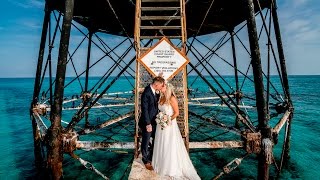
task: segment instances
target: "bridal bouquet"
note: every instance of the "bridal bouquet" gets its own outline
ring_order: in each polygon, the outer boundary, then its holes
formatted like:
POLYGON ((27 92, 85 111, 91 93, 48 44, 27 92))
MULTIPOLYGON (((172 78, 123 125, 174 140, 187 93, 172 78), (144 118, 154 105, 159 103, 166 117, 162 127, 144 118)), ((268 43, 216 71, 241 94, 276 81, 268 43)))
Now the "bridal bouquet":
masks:
POLYGON ((170 115, 165 114, 165 113, 161 111, 157 114, 156 119, 157 124, 159 124, 160 125, 162 130, 166 127, 171 124, 171 119, 170 115))

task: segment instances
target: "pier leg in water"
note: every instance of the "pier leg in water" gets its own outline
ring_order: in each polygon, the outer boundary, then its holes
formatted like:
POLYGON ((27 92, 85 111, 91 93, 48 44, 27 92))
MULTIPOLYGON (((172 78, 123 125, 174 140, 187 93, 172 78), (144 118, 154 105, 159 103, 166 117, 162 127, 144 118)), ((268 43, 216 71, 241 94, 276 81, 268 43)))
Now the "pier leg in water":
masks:
MULTIPOLYGON (((274 0, 271 7, 272 7, 272 15, 274 24, 274 28, 277 42, 278 51, 280 63, 281 70, 282 74, 283 84, 285 91, 286 95, 286 99, 289 105, 289 109, 293 107, 291 97, 289 90, 289 85, 288 78, 285 61, 284 51, 283 49, 281 36, 280 27, 278 19, 277 9, 276 4, 276 0, 274 0)), ((291 113, 288 123, 289 123, 288 130, 288 134, 286 138, 287 138, 285 142, 285 149, 284 160, 287 161, 288 161, 289 158, 291 133, 291 127, 293 115, 292 114, 294 113, 291 113)), ((292 111, 294 110, 292 109, 291 109, 292 111)))
MULTIPOLYGON (((264 88, 261 62, 260 51, 257 32, 256 26, 254 6, 253 0, 247 0, 247 13, 248 11, 247 19, 248 33, 252 60, 251 62, 253 71, 255 88, 256 98, 256 103, 258 116, 258 120, 259 124, 257 129, 261 131, 261 139, 270 138, 271 133, 267 133, 271 131, 268 125, 267 110, 266 105, 266 101, 264 97, 264 88)), ((262 145, 262 149, 258 157, 259 157, 258 161, 258 179, 262 180, 267 180, 269 177, 269 165, 266 159, 266 153, 265 153, 262 145)))
POLYGON ((62 163, 63 159, 62 140, 61 134, 62 134, 61 118, 62 112, 62 107, 64 91, 65 76, 66 70, 69 41, 70 35, 71 25, 73 14, 74 0, 65 0, 65 11, 63 21, 59 51, 56 78, 53 107, 52 106, 50 121, 51 119, 51 125, 48 131, 48 155, 47 159, 49 172, 53 179, 62 179, 62 163))
MULTIPOLYGON (((47 34, 51 11, 48 6, 48 3, 46 3, 45 8, 45 13, 44 17, 42 30, 41 39, 38 57, 38 62, 37 66, 35 82, 34 86, 33 99, 31 106, 30 114, 32 115, 32 108, 34 108, 38 102, 38 99, 40 91, 40 85, 43 60, 45 47, 47 34)), ((41 154, 41 146, 40 133, 37 127, 34 117, 32 117, 32 122, 34 141, 34 147, 35 163, 37 167, 41 166, 43 161, 43 158, 41 154)))

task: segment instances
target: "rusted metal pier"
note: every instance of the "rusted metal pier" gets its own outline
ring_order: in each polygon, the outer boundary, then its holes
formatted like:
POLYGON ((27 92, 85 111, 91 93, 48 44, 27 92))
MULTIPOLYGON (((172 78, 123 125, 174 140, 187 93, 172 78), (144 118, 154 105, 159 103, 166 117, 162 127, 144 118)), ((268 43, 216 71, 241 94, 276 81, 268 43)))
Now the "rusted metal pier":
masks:
POLYGON ((61 179, 66 173, 62 170, 72 165, 68 162, 74 161, 79 163, 96 176, 106 179, 142 179, 158 178, 156 174, 145 170, 139 159, 140 131, 138 125, 140 114, 140 96, 144 89, 151 81, 153 76, 139 60, 166 37, 169 44, 191 61, 169 80, 175 87, 181 113, 177 120, 185 144, 191 155, 195 152, 214 153, 216 149, 235 149, 232 161, 222 158, 225 165, 209 173, 213 179, 232 175, 232 171, 246 161, 254 161, 258 156, 257 179, 267 179, 277 176, 289 158, 291 127, 293 115, 293 105, 291 99, 284 51, 282 44, 276 1, 272 0, 137 0, 98 0, 90 3, 84 0, 46 0, 32 103, 30 109, 34 139, 34 152, 37 167, 44 166, 49 172, 48 176, 53 179, 61 179), (119 164, 123 154, 129 156, 126 167, 119 164), (112 166, 97 166, 99 159, 105 159, 104 164, 112 163, 112 166), (97 152, 90 156, 90 152, 97 152))

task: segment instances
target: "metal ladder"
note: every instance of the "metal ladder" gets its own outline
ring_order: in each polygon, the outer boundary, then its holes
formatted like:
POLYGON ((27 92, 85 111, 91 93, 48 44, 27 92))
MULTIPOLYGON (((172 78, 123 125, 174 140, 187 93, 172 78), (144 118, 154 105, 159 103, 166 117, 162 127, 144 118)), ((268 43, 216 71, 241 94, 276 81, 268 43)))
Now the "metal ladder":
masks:
POLYGON ((135 30, 135 39, 137 51, 146 50, 146 48, 141 47, 140 41, 144 39, 159 39, 165 36, 169 39, 177 39, 182 41, 181 45, 181 50, 185 48, 186 36, 186 24, 184 6, 185 8, 185 0, 136 0, 135 30))
MULTIPOLYGON (((135 24, 134 35, 136 54, 136 58, 138 59, 152 47, 148 44, 154 40, 160 39, 164 36, 170 40, 178 41, 179 45, 178 49, 184 54, 186 53, 186 42, 187 36, 186 29, 185 0, 136 0, 135 24), (140 41, 149 41, 145 45, 140 41)), ((180 114, 177 120, 179 127, 187 149, 188 149, 189 145, 188 118, 187 86, 187 73, 186 67, 172 79, 170 81, 176 88, 175 90, 178 101, 180 114)), ((140 149, 140 140, 138 128, 138 124, 140 115, 140 104, 141 90, 149 84, 150 84, 153 78, 142 65, 136 60, 135 109, 135 119, 136 123, 135 140, 135 156, 137 159, 140 149)))

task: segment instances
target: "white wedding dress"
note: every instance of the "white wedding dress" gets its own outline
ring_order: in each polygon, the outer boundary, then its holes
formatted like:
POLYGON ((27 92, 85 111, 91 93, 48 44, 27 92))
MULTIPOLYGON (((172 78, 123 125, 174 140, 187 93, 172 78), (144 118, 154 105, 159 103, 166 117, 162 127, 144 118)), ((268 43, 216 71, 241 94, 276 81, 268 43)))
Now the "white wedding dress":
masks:
MULTIPOLYGON (((156 173, 163 177, 168 176, 174 179, 180 179, 199 180, 200 178, 197 173, 190 159, 181 135, 179 128, 177 124, 176 119, 173 119, 171 125, 166 127, 162 130, 160 125, 157 125, 154 143, 154 147, 152 159, 152 165, 156 173)), ((171 105, 163 104, 165 105, 159 105, 159 110, 171 116, 173 114, 173 110, 171 105)))

